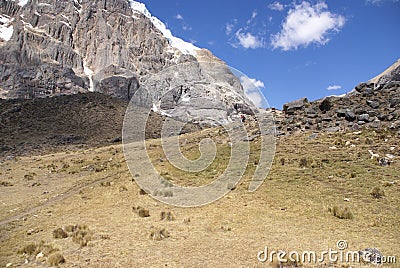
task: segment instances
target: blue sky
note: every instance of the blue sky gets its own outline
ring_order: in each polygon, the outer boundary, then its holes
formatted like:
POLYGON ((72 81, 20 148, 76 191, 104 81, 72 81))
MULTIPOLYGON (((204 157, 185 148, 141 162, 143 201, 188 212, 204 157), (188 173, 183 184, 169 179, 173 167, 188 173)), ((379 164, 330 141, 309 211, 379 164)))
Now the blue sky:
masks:
POLYGON ((231 66, 239 70, 254 80, 256 85, 261 89, 271 106, 279 108, 286 102, 304 97, 314 100, 329 95, 340 95, 351 90, 360 82, 366 81, 383 71, 400 57, 400 0, 362 0, 288 1, 284 0, 274 1, 253 0, 249 1, 204 0, 200 1, 180 0, 139 0, 145 4, 150 12, 164 22, 174 35, 192 43, 199 47, 208 49, 231 66))

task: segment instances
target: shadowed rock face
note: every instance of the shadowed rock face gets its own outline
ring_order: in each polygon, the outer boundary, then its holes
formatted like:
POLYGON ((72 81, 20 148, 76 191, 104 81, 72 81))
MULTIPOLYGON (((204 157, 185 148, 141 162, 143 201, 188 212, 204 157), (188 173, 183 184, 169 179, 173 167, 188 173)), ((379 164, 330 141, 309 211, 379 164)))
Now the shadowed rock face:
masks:
POLYGON ((206 50, 198 50, 195 56, 185 54, 170 45, 169 40, 159 31, 148 17, 131 9, 129 0, 70 0, 58 1, 52 0, 30 1, 24 6, 19 6, 17 2, 10 0, 1 0, 0 5, 0 14, 8 19, 13 28, 12 37, 8 41, 0 39, 0 98, 32 98, 91 91, 101 92, 109 95, 128 100, 143 86, 148 90, 145 103, 158 106, 160 110, 166 105, 161 105, 163 93, 185 86, 191 88, 190 99, 188 95, 167 104, 169 109, 165 112, 178 117, 190 117, 192 121, 201 121, 205 117, 211 116, 215 120, 226 122, 231 120, 234 103, 241 102, 248 106, 252 105, 244 95, 240 82, 223 62, 206 50), (175 72, 185 77, 177 82, 175 72), (162 78, 155 79, 153 75, 162 72, 162 78), (167 69, 173 65, 177 68, 167 69), (147 86, 152 83, 157 86, 147 86), (185 66, 183 70, 179 65, 185 66))
MULTIPOLYGON (((30 155, 34 153, 39 153, 63 151, 67 149, 87 148, 122 143, 122 133, 123 121, 128 102, 121 99, 94 92, 76 94, 56 96, 49 98, 23 99, 0 99, 0 161, 4 156, 21 155, 30 155)), ((161 137, 161 130, 166 117, 155 113, 150 113, 146 126, 146 139, 155 139, 161 137)), ((203 126, 192 124, 186 124, 181 133, 198 131, 208 126, 203 126)))

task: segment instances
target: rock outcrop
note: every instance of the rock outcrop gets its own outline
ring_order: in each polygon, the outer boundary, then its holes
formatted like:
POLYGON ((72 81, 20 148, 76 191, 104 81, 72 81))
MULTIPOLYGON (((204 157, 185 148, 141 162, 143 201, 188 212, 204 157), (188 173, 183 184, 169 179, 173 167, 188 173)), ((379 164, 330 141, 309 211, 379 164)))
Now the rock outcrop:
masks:
POLYGON ((384 85, 390 82, 400 81, 400 59, 397 60, 397 61, 383 72, 377 76, 367 82, 372 83, 373 83, 377 85, 384 85))
POLYGON ((399 60, 396 64, 380 75, 368 82, 357 85, 354 90, 344 96, 338 97, 333 96, 327 97, 317 101, 309 102, 305 99, 301 99, 284 105, 282 112, 276 111, 276 123, 279 136, 289 133, 308 130, 337 132, 335 131, 357 130, 361 128, 382 129, 389 129, 400 132, 400 75, 399 60))
POLYGON ((146 99, 142 102, 155 107, 160 111, 172 116, 189 118, 193 121, 211 117, 209 121, 224 123, 230 121, 237 111, 233 107, 233 103, 240 103, 249 108, 252 104, 245 96, 240 82, 224 63, 207 50, 197 48, 173 36, 163 23, 149 13, 143 4, 130 0, 43 0, 39 1, 29 0, 25 3, 18 0, 1 0, 0 5, 0 15, 8 23, 1 26, 12 32, 11 36, 0 36, 0 98, 32 98, 95 91, 128 100, 142 87, 146 92, 146 99), (190 91, 177 97, 181 86, 190 91), (172 102, 166 94, 172 94, 176 97, 172 102), (184 77, 176 79, 176 73, 184 77))

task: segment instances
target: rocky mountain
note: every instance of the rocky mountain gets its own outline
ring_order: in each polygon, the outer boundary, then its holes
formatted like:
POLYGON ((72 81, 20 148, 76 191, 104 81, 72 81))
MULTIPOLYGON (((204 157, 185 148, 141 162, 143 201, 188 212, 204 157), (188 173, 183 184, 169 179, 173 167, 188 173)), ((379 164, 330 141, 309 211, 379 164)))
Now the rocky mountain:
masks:
POLYGON ((399 60, 382 73, 369 81, 358 85, 350 92, 343 96, 332 96, 311 102, 304 98, 284 104, 282 112, 276 111, 276 122, 279 135, 283 135, 297 131, 303 131, 307 130, 336 132, 339 131, 350 131, 357 130, 361 128, 380 129, 389 129, 400 132, 400 60, 399 60))
POLYGON ((136 93, 138 104, 148 106, 159 112, 179 118, 184 117, 192 121, 208 121, 215 124, 228 122, 240 112, 248 112, 252 103, 246 98, 239 80, 224 63, 207 50, 198 48, 193 45, 173 36, 163 23, 149 13, 144 4, 131 0, 0 0, 0 98, 33 98, 95 91, 128 100, 136 93))

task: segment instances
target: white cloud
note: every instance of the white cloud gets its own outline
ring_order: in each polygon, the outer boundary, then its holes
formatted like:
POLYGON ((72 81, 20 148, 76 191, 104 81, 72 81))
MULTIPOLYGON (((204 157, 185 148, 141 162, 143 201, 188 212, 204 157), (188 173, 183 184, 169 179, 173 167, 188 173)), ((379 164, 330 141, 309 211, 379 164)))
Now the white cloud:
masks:
POLYGON ((257 10, 254 10, 252 13, 251 17, 248 19, 246 23, 247 23, 248 26, 250 24, 253 23, 256 18, 258 14, 257 10))
POLYGON ((400 1, 398 0, 366 0, 367 5, 368 4, 370 3, 374 5, 379 5, 383 3, 384 2, 391 2, 395 3, 400 1))
POLYGON ((179 20, 184 20, 183 16, 180 14, 178 14, 174 17, 179 20))
POLYGON ((232 32, 235 26, 233 26, 235 25, 231 23, 227 23, 225 29, 225 31, 226 35, 230 35, 232 32))
POLYGON ((332 86, 328 86, 327 89, 328 90, 337 90, 342 88, 342 86, 338 85, 330 85, 332 86))
POLYGON ((186 31, 191 31, 192 29, 192 27, 185 24, 183 24, 182 27, 183 30, 186 31))
POLYGON ((273 48, 280 48, 285 51, 296 49, 300 46, 306 47, 312 43, 321 44, 321 45, 326 44, 330 39, 326 36, 333 31, 338 31, 345 25, 345 19, 343 16, 329 12, 326 3, 322 2, 312 5, 307 2, 302 2, 301 4, 295 5, 294 9, 289 10, 288 15, 282 25, 282 30, 277 34, 272 36, 272 40, 271 41, 273 48))
POLYGON ((261 88, 259 87, 263 88, 265 87, 264 83, 262 81, 254 79, 255 78, 248 78, 248 79, 252 84, 254 86, 258 88, 261 88))
POLYGON ((179 13, 175 16, 175 20, 176 19, 181 21, 181 24, 182 30, 187 31, 191 31, 192 29, 193 28, 186 23, 185 24, 185 20, 184 17, 180 14, 179 13))
POLYGON ((267 104, 264 97, 260 91, 259 88, 265 88, 265 86, 263 82, 259 80, 253 79, 255 78, 250 78, 246 76, 241 76, 240 79, 245 94, 253 103, 257 108, 262 107, 266 108, 267 104))
POLYGON ((251 18, 251 19, 255 19, 257 15, 258 14, 256 10, 254 11, 253 12, 251 18))
POLYGON ((283 11, 285 6, 279 2, 277 1, 273 3, 269 5, 268 4, 268 8, 272 10, 283 11))
POLYGON ((241 29, 238 31, 237 31, 235 35, 239 42, 242 47, 246 49, 250 48, 253 49, 259 48, 263 47, 263 40, 260 38, 251 34, 252 33, 246 32, 248 33, 243 33, 241 29))
POLYGON ((228 43, 233 47, 236 48, 242 47, 246 49, 253 49, 265 47, 265 40, 263 36, 265 34, 258 31, 257 35, 253 33, 259 30, 255 21, 258 14, 257 10, 254 10, 248 20, 247 20, 245 25, 238 26, 238 21, 239 20, 235 19, 225 24, 225 32, 229 39, 228 43))

